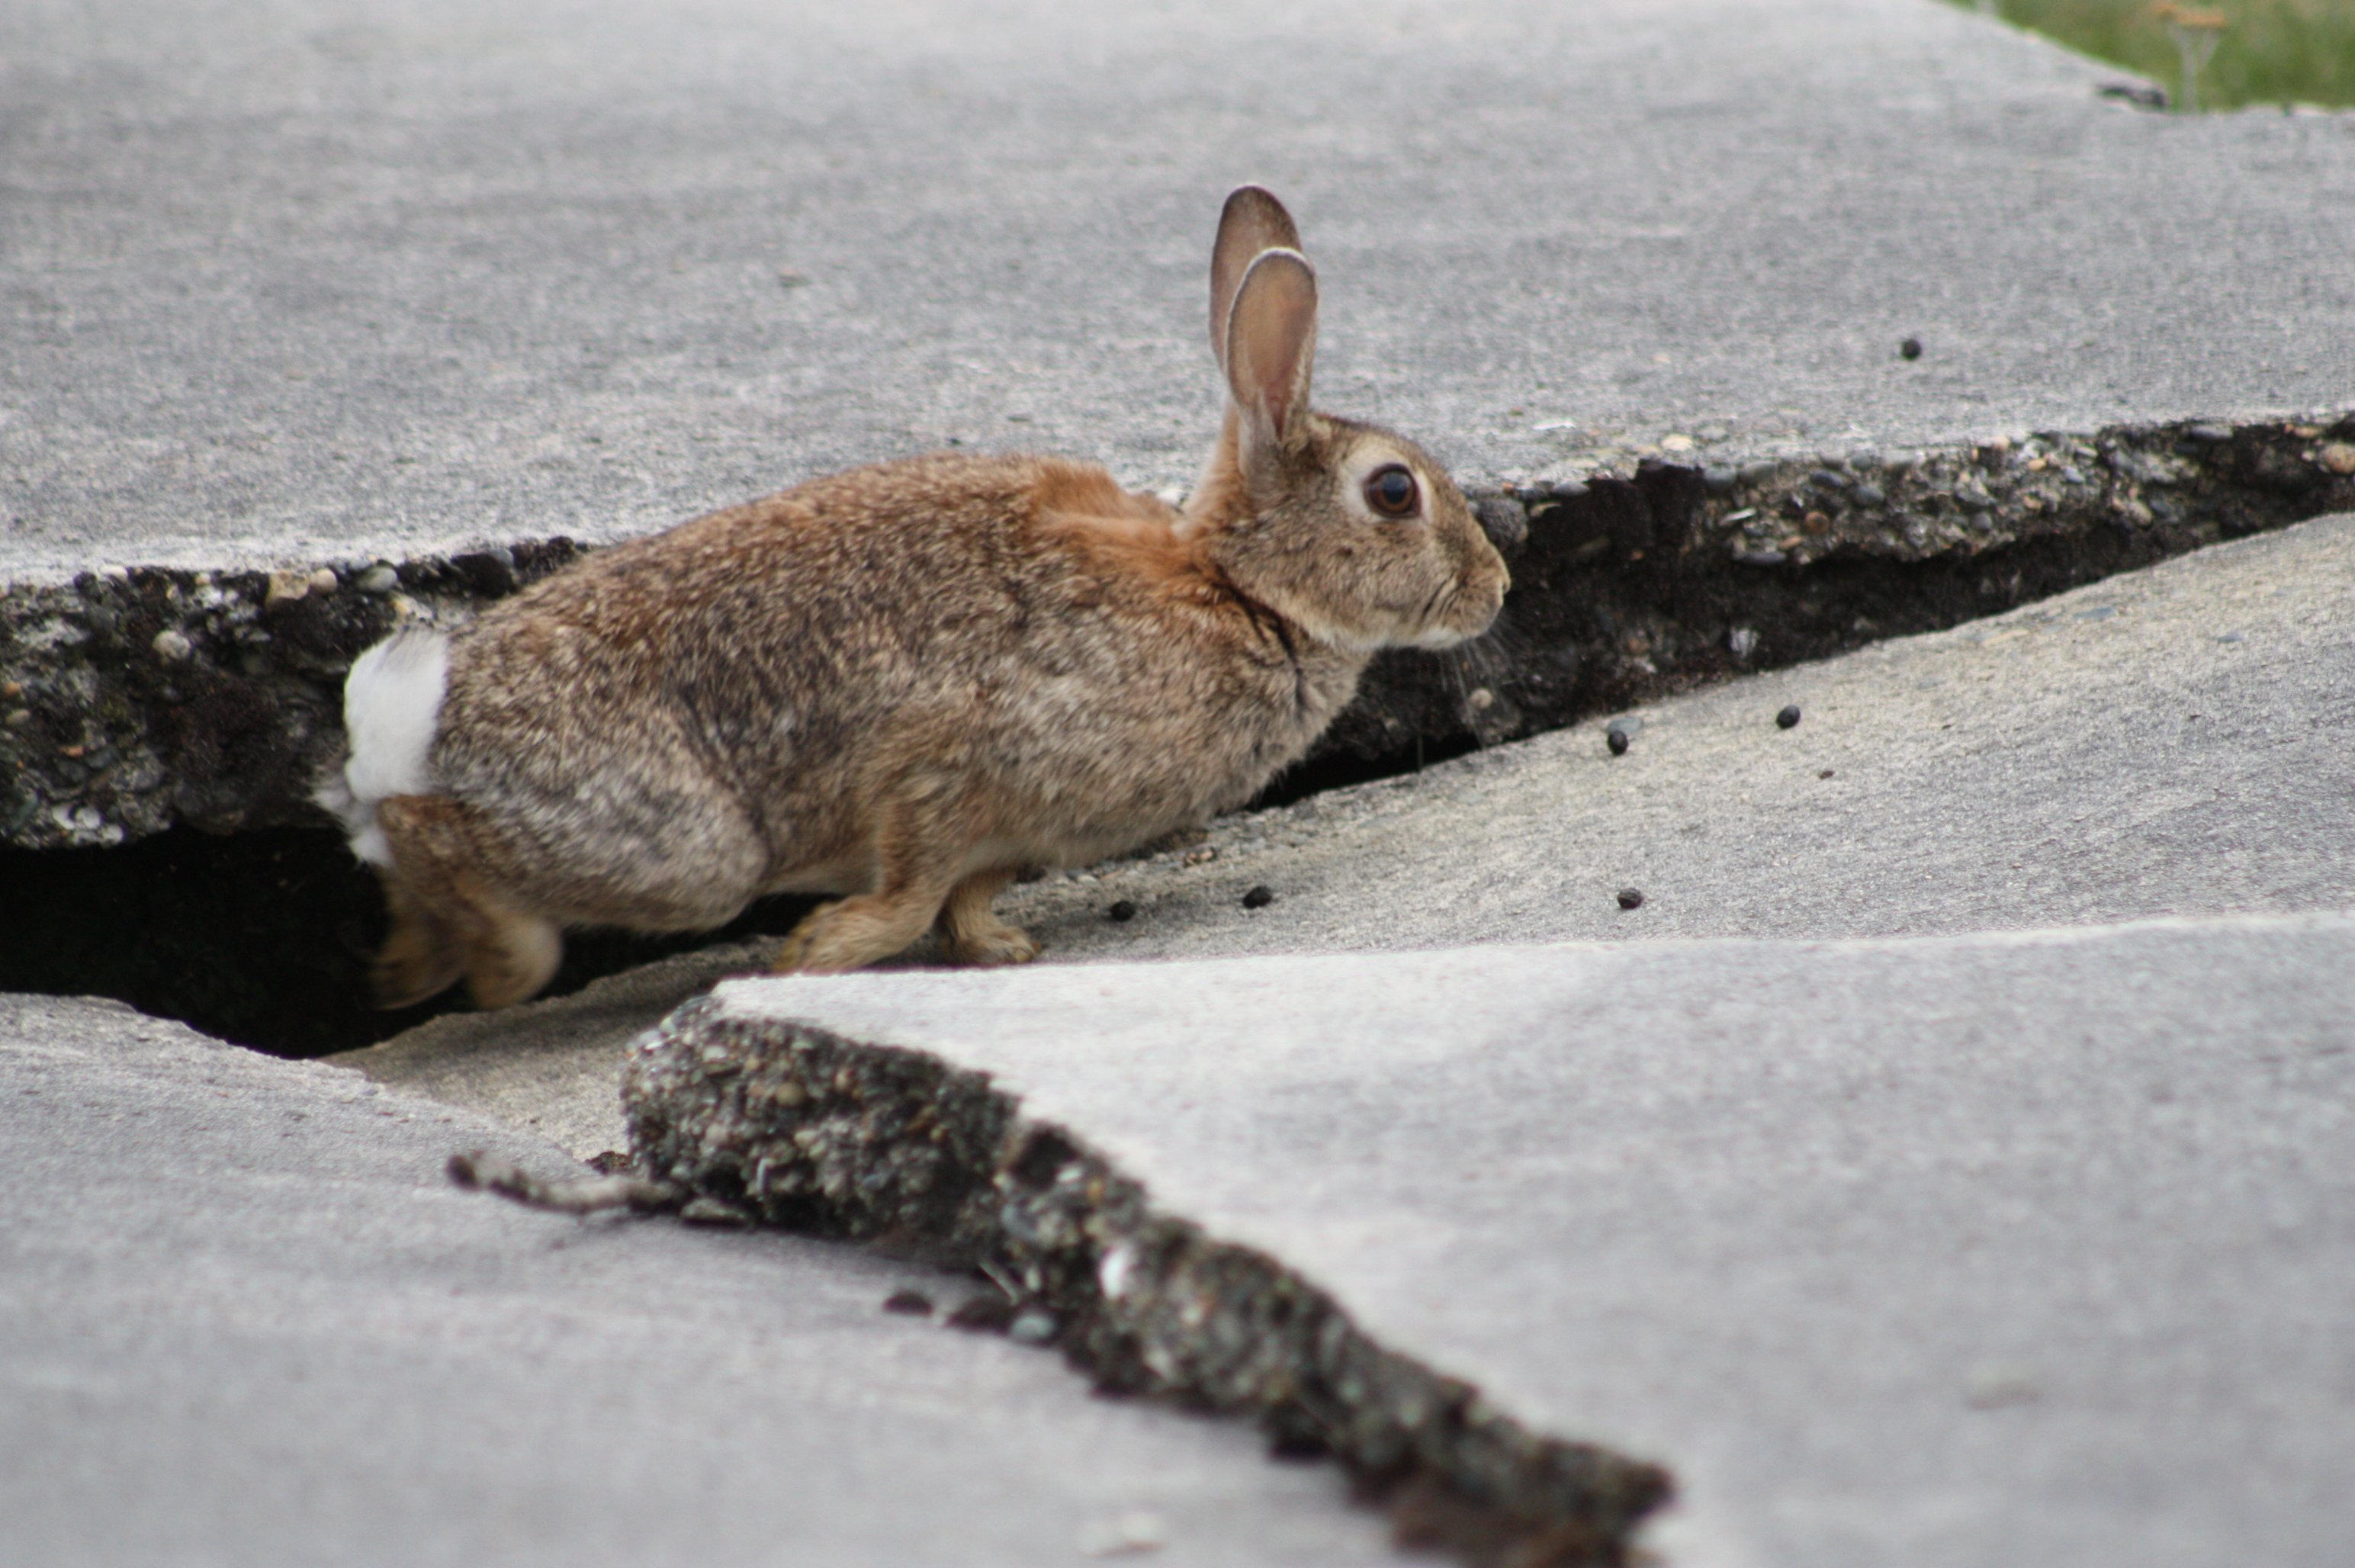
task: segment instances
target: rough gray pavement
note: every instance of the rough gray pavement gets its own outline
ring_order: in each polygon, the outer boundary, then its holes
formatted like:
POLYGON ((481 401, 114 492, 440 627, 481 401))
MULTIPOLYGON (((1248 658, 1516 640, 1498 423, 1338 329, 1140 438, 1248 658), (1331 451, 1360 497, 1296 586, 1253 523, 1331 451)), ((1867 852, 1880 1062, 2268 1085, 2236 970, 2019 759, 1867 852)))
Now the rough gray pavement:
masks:
POLYGON ((773 978, 722 985, 718 1024, 786 1019, 982 1072, 1032 1120, 1067 1131, 1211 1237, 1270 1253, 1334 1294, 1362 1330, 1556 1435, 1600 1441, 1675 1467, 1683 1497, 1653 1541, 1679 1568, 2272 1563, 2335 1566, 2355 1535, 2355 1351, 2344 1312, 2355 1284, 2355 919, 2317 914, 1893 941, 1598 944, 1007 971, 773 978))
POLYGON ((1092 1398, 1055 1356, 879 1310, 892 1291, 913 1286, 953 1307, 973 1285, 852 1248, 765 1233, 690 1232, 672 1221, 574 1221, 454 1189, 442 1173, 453 1149, 486 1146, 546 1176, 581 1173, 552 1147, 485 1118, 380 1089, 342 1069, 273 1061, 102 1002, 0 997, 0 1141, 12 1179, 0 1229, 0 1559, 14 1563, 638 1563, 653 1562, 1052 1564, 1161 1537, 1156 1561, 1208 1564, 1391 1562, 1379 1519, 1345 1506, 1332 1469, 1270 1465, 1248 1431, 1092 1398))
MULTIPOLYGON (((1221 818, 1200 842, 1012 890, 997 907, 1047 943, 1046 963, 1423 947, 1515 940, 1883 936, 2197 914, 2355 909, 2355 794, 2347 787, 2348 741, 2355 719, 2355 517, 2336 517, 2211 549, 1982 622, 1695 693, 1648 708, 1625 755, 1610 755, 1600 725, 1554 733, 1273 811, 1221 818), (1242 895, 1263 884, 1275 901, 1249 910, 1242 895), (1785 731, 1774 718, 1794 703, 1803 719, 1785 731), (1615 901, 1630 886, 1646 896, 1633 912, 1615 901)), ((501 1115, 544 1117, 543 1129, 583 1155, 621 1145, 614 1086, 626 1041, 721 975, 762 966, 767 944, 686 956, 512 1014, 456 1016, 341 1060, 383 1080, 501 1115)))
POLYGON ((1294 203, 1326 281, 1324 400, 1427 438, 1476 485, 1684 435, 1706 453, 1933 442, 2044 427, 2343 407, 2355 379, 2355 122, 2341 114, 2152 116, 2096 99, 2116 70, 1927 0, 1605 0, 1581 5, 1348 0, 1303 6, 881 4, 630 3, 307 0, 20 0, 0 16, 0 582, 47 581, 115 563, 208 569, 405 557, 562 534, 593 541, 644 531, 829 468, 957 443, 1101 457, 1135 483, 1182 484, 1210 436, 1217 406, 1200 323, 1207 241, 1219 198, 1241 178, 1268 180, 1294 203))

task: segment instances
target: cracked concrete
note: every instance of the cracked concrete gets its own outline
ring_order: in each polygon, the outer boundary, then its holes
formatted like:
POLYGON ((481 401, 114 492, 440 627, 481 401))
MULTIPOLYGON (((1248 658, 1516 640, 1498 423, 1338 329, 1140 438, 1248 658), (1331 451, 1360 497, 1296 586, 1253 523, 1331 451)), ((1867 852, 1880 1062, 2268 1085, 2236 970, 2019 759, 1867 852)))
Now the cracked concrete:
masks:
POLYGON ((221 831, 298 819, 350 651, 404 611, 456 615, 566 557, 837 466, 948 444, 1031 446, 1106 460, 1132 484, 1183 485, 1217 417, 1198 320, 1203 245, 1219 193, 1249 174, 1291 195, 1327 281, 1324 400, 1429 438, 1534 553, 1508 639, 1467 662, 1391 660, 1327 747, 1337 764, 1502 739, 1726 674, 1952 621, 2215 537, 2349 506, 2347 389, 2355 385, 2355 217, 2314 195, 2346 184, 2355 146, 2343 115, 2143 116, 2095 96, 2115 72, 1978 19, 1892 0, 1823 0, 1771 13, 1731 0, 1386 9, 1197 7, 1185 17, 905 4, 859 15, 712 0, 681 21, 634 4, 511 6, 487 32, 462 7, 302 0, 284 17, 136 3, 18 6, 0 26, 13 167, 1 230, 17 330, 0 383, 0 840, 28 848, 117 844, 180 823, 221 831), (1416 108, 1369 104, 1356 82, 1419 80, 1416 108))
MULTIPOLYGON (((1272 1310, 1268 1280, 1127 1275, 1135 1202, 1224 1246, 1279 1260, 1371 1343, 1458 1380, 1456 1399, 1487 1419, 1662 1458, 1677 1471, 1679 1502, 1650 1541, 1678 1564, 1868 1564, 2337 1563, 2355 1520, 2342 1478, 2355 1454, 2355 1362, 2339 1307, 2354 1285, 2355 919, 2330 913, 1906 940, 1582 944, 729 982, 634 1052, 624 1091, 652 1167, 730 1198, 851 1222, 872 1208, 932 1232, 924 1196, 994 1175, 986 1200, 954 1206, 1000 1259, 1101 1337, 1073 1352, 1090 1364, 1189 1302, 1199 1322, 1272 1310), (1040 1233, 1023 1204, 1040 1189, 1065 1190, 1062 1230, 1040 1233), (1068 1164, 1026 1168, 1020 1148, 1060 1138, 1068 1164), (792 1070, 817 1050, 830 1079, 792 1070), (912 1092, 948 1081, 988 1093, 912 1092)), ((1256 1382, 1324 1389, 1324 1363, 1280 1334, 1258 1334, 1256 1382)), ((1443 1420, 1373 1402, 1393 1434, 1468 1466, 1443 1420)))
MULTIPOLYGON (((1197 957, 1347 946, 1384 951, 1217 972, 1253 1018, 1201 1051, 999 1062, 998 1114, 1069 1122, 1069 1147, 1150 1205, 1236 1309, 1184 1320, 1186 1291, 1150 1275, 1135 1345, 1159 1346, 1175 1388, 1289 1366, 1298 1348, 1252 1317, 1305 1300, 1381 1376, 1284 1440, 1333 1443, 1380 1471, 1383 1443, 1471 1491, 1508 1492, 1587 1439, 1672 1465, 1687 1508, 1652 1539, 1679 1562, 2311 1560, 2345 1537, 2336 1344, 2304 1312, 2343 1296, 2343 930, 2305 912, 2349 907, 2342 517, 2131 571, 2190 547, 2350 508, 2355 217, 2347 115, 2146 116, 2097 99, 2114 72, 1969 16, 1900 0, 858 10, 701 0, 573 5, 35 0, 0 16, 0 855, 58 858, 187 827, 245 833, 296 817, 352 650, 405 614, 449 618, 591 548, 821 471, 945 444, 1038 448, 1107 461, 1125 481, 1181 485, 1216 415, 1200 347, 1200 253, 1219 197, 1237 178, 1273 184, 1300 216, 1327 293, 1322 401, 1427 438, 1482 500, 1484 521, 1520 554, 1510 635, 1455 661, 1387 665, 1335 735, 1328 779, 1424 749, 1484 745, 1419 775, 1219 825, 1199 841, 1009 900, 1061 959, 1197 957), (1281 1007, 1381 1013, 1305 1088, 1238 1044, 1281 1007), (1086 1099, 1106 1065, 1217 1072, 1196 1091, 1086 1099), (1775 940, 1396 955, 1419 944, 1652 936, 1775 940), (1964 933, 2156 914, 2206 922, 2122 933, 1998 940, 1964 933), (1593 730, 1509 737, 1635 709, 1634 739, 1613 759, 1593 730), (1262 1115, 1251 1150, 1204 1135, 1262 1115)), ((400 1389, 486 1385, 380 1303, 345 1300, 338 1280, 387 1281, 402 1302, 449 1283, 406 1242, 387 1263, 289 1224, 267 1285, 381 1346, 389 1328, 422 1384, 331 1357, 255 1379, 250 1302, 231 1264, 274 1241, 286 1193, 325 1189, 368 1235, 403 1232, 421 1149, 375 1119, 317 1160, 212 1144, 173 1084, 187 1043, 65 1004, 16 1003, 10 1028, 96 1087, 32 1168, 57 1198, 7 1232, 71 1270, 50 1296, 0 1296, 69 1403, 0 1514, 52 1556, 230 1541, 255 1560, 430 1538, 465 1555, 519 1533, 567 1561, 637 1560, 662 1517, 725 1555, 793 1538, 760 1507, 790 1454, 838 1554, 1040 1562, 1083 1545, 1066 1512, 990 1513, 971 1476, 914 1470, 977 1523, 952 1541, 903 1497, 865 1512, 850 1482, 907 1431, 838 1403, 746 1413, 741 1361, 697 1362, 654 1393, 726 1390, 721 1417, 653 1407, 639 1380, 537 1436, 555 1463, 548 1511, 435 1486, 448 1436, 400 1389), (155 1378, 191 1402, 159 1413, 102 1398, 129 1321, 163 1348, 155 1378), (262 1506, 280 1465, 321 1447, 326 1512, 262 1506), (194 1150, 245 1229, 203 1232, 176 1183, 194 1150), (616 1446, 687 1457, 567 1493, 616 1446), (115 1461, 210 1477, 195 1514, 115 1461), (83 1244, 130 1233, 171 1241, 178 1273, 83 1244)), ((673 962, 498 1018, 450 1017, 354 1062, 527 1124, 585 1156, 619 1147, 622 1044, 759 946, 673 962)), ((586 1375, 658 1354, 632 1281, 713 1267, 712 1250, 770 1248, 685 1330, 739 1345, 788 1275, 837 1307, 840 1257, 753 1237, 660 1257, 587 1282, 623 1293, 618 1348, 586 1375)), ((1323 1491, 1193 1492, 1205 1560, 1350 1559, 1323 1491)), ((1116 1425, 1061 1425, 1071 1450, 970 1422, 1005 1386, 947 1402, 1003 1499, 1084 1492, 1116 1425)), ((1194 965, 879 976, 825 994, 1103 985, 1216 1011, 1194 965)), ((964 1243, 1013 1247, 1092 1215, 1014 1202, 964 1243)), ((508 1259, 548 1221, 430 1202, 508 1259)), ((528 1363, 546 1336, 527 1310, 475 1325, 528 1363)), ((223 923, 222 966, 250 965, 252 939, 223 923)), ((805 1329, 871 1349, 875 1320, 805 1329)))

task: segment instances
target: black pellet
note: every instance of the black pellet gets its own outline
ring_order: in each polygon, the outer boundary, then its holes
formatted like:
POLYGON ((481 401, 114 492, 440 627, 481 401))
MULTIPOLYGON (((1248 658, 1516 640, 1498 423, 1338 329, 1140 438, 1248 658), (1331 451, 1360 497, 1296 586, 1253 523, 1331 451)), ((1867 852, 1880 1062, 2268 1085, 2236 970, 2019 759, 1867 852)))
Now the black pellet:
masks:
POLYGON ((1617 905, 1624 911, 1630 911, 1640 907, 1645 901, 1645 893, 1632 887, 1620 890, 1616 895, 1617 905))
POLYGON ((1273 901, 1275 895, 1268 886, 1263 884, 1254 886, 1244 894, 1241 901, 1244 908, 1253 910, 1263 908, 1273 901))
POLYGON ((1798 725, 1802 717, 1802 710, 1796 704, 1785 706, 1775 716, 1775 722, 1780 729, 1787 730, 1798 725))
POLYGON ((1899 351, 1902 357, 1909 361, 1918 359, 1923 352, 1923 346, 1919 338, 1908 336, 1901 343, 1899 351))
POLYGON ((1606 731, 1606 746, 1612 755, 1624 755, 1628 749, 1630 742, 1627 733, 1622 730, 1613 729, 1606 731))
POLYGON ((917 1316, 929 1316, 933 1310, 933 1305, 928 1296, 912 1290, 902 1290, 894 1293, 883 1301, 883 1310, 889 1313, 917 1316))
POLYGON ((1136 904, 1127 900, 1120 900, 1112 904, 1106 912, 1108 919, 1115 923, 1124 923, 1133 919, 1138 912, 1136 904))

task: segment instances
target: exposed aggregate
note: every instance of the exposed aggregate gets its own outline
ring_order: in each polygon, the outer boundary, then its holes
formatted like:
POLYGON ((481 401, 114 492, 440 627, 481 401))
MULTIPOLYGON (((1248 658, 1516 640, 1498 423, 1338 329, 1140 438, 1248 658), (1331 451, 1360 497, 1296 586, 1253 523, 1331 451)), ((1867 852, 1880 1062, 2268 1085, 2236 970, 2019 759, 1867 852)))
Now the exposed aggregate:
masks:
POLYGON ((1029 1119, 986 1078, 920 1052, 860 1045, 813 1028, 736 1018, 709 997, 688 1005, 634 1044, 624 1069, 622 1097, 640 1171, 783 1226, 922 1246, 1002 1281, 1021 1310, 1042 1317, 1069 1359, 1110 1391, 1166 1396, 1258 1420, 1283 1451, 1329 1451, 1380 1493, 1427 1502, 1434 1486, 1479 1527, 1452 1531, 1459 1549, 1483 1560, 1518 1550, 1529 1563, 1623 1563, 1634 1527, 1669 1498, 1672 1481, 1659 1467, 1531 1432, 1484 1400, 1477 1390, 1374 1344, 1327 1295, 1270 1256, 1218 1240, 1154 1205, 1146 1190, 1064 1130, 1029 1119))

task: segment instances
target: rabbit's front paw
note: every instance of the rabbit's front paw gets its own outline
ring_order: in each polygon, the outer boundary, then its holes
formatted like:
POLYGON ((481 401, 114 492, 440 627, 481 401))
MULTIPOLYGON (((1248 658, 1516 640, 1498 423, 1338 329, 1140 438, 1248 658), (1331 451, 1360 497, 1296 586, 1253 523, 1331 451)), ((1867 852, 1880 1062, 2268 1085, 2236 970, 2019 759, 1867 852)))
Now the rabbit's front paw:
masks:
POLYGON ((1036 939, 1019 928, 993 921, 986 928, 960 930, 948 936, 945 944, 950 957, 956 963, 975 965, 989 965, 1027 963, 1039 956, 1043 948, 1036 939))

